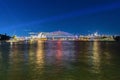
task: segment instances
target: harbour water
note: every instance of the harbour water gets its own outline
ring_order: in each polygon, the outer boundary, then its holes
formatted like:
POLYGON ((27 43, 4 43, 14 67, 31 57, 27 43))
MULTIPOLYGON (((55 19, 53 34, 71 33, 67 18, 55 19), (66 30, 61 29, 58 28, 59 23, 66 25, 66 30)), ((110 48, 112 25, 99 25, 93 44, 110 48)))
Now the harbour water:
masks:
POLYGON ((120 43, 118 42, 89 42, 69 41, 37 41, 39 42, 33 44, 23 43, 18 44, 17 42, 16 44, 2 43, 0 45, 0 80, 119 80, 120 78, 120 43))

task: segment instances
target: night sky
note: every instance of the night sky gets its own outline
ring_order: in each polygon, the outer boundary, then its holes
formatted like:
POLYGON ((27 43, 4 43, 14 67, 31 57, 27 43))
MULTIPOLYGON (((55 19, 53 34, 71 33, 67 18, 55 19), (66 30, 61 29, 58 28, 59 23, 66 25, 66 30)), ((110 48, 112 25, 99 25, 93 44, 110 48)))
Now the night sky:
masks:
POLYGON ((15 35, 21 36, 28 35, 29 32, 45 32, 62 31, 68 32, 74 34, 87 34, 96 32, 96 31, 101 34, 120 34, 120 0, 0 0, 0 33, 4 34, 5 33, 9 34, 7 35, 12 35, 17 34, 15 35))

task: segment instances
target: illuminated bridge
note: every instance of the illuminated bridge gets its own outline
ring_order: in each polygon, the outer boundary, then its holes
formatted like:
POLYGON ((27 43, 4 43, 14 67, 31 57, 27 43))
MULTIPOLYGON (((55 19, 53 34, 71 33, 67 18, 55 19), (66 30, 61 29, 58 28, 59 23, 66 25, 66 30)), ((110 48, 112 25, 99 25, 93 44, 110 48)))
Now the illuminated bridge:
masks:
POLYGON ((38 33, 36 37, 39 38, 45 38, 55 40, 59 39, 66 40, 72 40, 77 38, 78 37, 70 33, 61 31, 56 31, 54 32, 42 32, 38 33))

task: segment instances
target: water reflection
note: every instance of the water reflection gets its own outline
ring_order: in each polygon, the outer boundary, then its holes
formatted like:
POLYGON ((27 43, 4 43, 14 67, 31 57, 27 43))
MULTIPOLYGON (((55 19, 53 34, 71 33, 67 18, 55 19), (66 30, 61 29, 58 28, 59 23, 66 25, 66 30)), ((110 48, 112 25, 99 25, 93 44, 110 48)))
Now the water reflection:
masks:
POLYGON ((56 62, 60 64, 57 65, 61 65, 67 61, 69 61, 73 60, 75 50, 74 52, 74 43, 73 42, 69 42, 65 41, 67 42, 59 41, 53 41, 55 42, 49 41, 51 42, 47 42, 46 45, 46 52, 45 53, 46 57, 47 61, 46 59, 47 64, 51 65, 55 62, 58 61, 56 62))
POLYGON ((42 41, 38 41, 37 43, 36 56, 36 60, 37 68, 43 68, 44 64, 44 54, 45 56, 44 49, 44 43, 46 42, 42 41))
MULTIPOLYGON (((102 62, 103 60, 105 64, 110 65, 111 65, 111 61, 112 57, 111 54, 114 49, 113 48, 109 49, 111 46, 108 44, 112 44, 107 42, 106 43, 104 42, 100 44, 100 49, 102 50, 100 50, 102 54, 102 62)), ((112 47, 113 47, 113 46, 112 45, 112 47)))
POLYGON ((0 78, 4 79, 4 80, 8 78, 4 77, 8 75, 9 65, 10 67, 9 62, 9 53, 10 55, 9 50, 9 44, 1 43, 0 46, 0 78))
POLYGON ((119 55, 120 45, 116 43, 108 42, 82 42, 62 41, 38 41, 37 43, 31 44, 25 43, 17 44, 13 44, 11 45, 7 43, 1 43, 0 46, 0 80, 80 80, 78 79, 85 80, 117 80, 119 77, 120 72, 118 71, 120 70, 119 66, 120 62, 119 63, 120 57, 117 55, 119 55))
POLYGON ((100 73, 100 66, 101 62, 100 64, 101 59, 100 61, 101 57, 99 49, 99 42, 95 41, 94 43, 93 41, 93 58, 92 56, 93 60, 93 66, 94 72, 99 73, 100 73))
POLYGON ((55 54, 56 58, 56 65, 60 65, 62 62, 62 55, 63 57, 62 48, 62 42, 60 41, 57 42, 56 51, 56 56, 55 54))
POLYGON ((100 69, 101 61, 100 63, 101 59, 100 51, 99 48, 100 50, 99 43, 100 42, 94 41, 95 42, 90 42, 89 47, 88 51, 89 49, 89 53, 87 54, 91 54, 89 56, 89 65, 91 65, 92 69, 91 70, 95 73, 100 73, 100 69))

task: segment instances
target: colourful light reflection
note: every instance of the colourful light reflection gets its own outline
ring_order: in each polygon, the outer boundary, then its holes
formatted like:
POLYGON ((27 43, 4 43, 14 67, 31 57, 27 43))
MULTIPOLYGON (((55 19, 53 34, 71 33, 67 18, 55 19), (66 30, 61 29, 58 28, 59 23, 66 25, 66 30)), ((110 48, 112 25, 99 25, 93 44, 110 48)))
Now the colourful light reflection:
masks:
POLYGON ((37 66, 38 68, 42 68, 44 63, 44 41, 40 41, 40 39, 37 43, 36 56, 36 60, 37 66))
POLYGON ((57 43, 57 49, 56 58, 59 62, 62 58, 62 42, 59 40, 57 43))
POLYGON ((95 41, 93 43, 93 58, 92 56, 93 62, 93 66, 94 72, 99 73, 100 71, 100 59, 101 59, 99 51, 99 42, 95 41))

